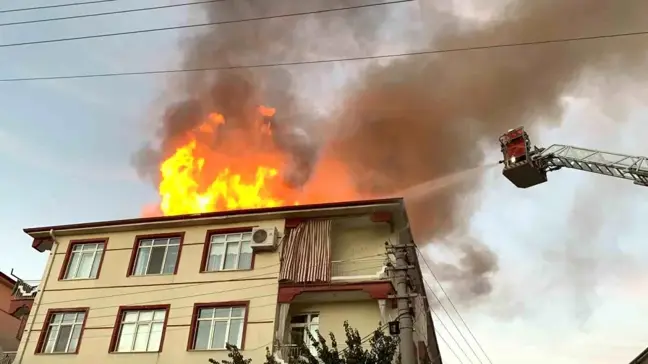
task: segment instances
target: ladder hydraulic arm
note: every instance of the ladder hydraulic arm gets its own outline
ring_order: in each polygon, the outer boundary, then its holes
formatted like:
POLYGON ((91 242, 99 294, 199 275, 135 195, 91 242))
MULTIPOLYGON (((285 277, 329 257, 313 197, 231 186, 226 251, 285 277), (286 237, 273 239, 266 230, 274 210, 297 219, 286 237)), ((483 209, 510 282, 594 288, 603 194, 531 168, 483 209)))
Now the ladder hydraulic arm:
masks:
POLYGON ((531 147, 527 133, 521 127, 510 131, 500 137, 500 142, 504 159, 500 163, 504 164, 503 174, 516 186, 522 188, 527 188, 547 181, 547 172, 558 170, 562 168, 569 168, 633 181, 637 185, 648 187, 648 157, 632 156, 556 144, 546 148, 531 147))

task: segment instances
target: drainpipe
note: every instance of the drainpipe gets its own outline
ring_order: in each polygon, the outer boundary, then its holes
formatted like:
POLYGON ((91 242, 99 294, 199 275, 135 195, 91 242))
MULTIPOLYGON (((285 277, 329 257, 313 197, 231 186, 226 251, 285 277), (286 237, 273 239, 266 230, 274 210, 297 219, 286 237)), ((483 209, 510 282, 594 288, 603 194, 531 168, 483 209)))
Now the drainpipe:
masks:
POLYGON ((29 313, 31 320, 27 334, 23 335, 23 339, 21 341, 21 348, 14 361, 14 364, 22 364, 23 357, 25 353, 27 345, 29 342, 31 334, 32 334, 34 325, 36 321, 36 316, 40 307, 44 291, 44 287, 47 283, 53 266, 53 261, 59 245, 56 239, 53 229, 50 229, 49 234, 52 240, 52 247, 50 250, 50 254, 43 279, 39 285, 39 289, 33 306, 29 313))

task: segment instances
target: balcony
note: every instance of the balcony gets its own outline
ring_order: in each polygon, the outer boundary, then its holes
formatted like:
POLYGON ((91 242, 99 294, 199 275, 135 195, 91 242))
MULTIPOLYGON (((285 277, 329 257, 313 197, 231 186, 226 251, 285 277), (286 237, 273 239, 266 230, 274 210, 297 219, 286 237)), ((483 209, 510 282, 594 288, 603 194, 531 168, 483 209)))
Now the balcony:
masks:
POLYGON ((385 257, 373 257, 369 258, 365 258, 342 260, 335 260, 331 261, 331 282, 337 282, 362 281, 388 279, 386 271, 386 261, 385 257))

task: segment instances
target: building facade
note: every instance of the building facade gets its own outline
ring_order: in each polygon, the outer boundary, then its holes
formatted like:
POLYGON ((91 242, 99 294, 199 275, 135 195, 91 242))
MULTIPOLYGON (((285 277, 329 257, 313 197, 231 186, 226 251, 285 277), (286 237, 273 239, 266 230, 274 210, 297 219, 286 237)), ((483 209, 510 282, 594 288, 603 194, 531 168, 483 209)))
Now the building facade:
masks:
MULTIPOLYGON (((297 206, 103 222, 24 229, 33 239, 33 247, 42 252, 49 251, 50 256, 14 363, 33 364, 118 362, 124 364, 206 363, 209 358, 226 359, 225 343, 235 344, 254 363, 264 363, 267 348, 280 359, 296 351, 295 342, 309 337, 305 332, 333 333, 343 346, 345 319, 364 336, 396 319, 391 252, 389 246, 396 240, 411 241, 407 219, 401 198, 348 203, 297 206)), ((410 262, 409 282, 412 292, 422 293, 411 298, 411 312, 415 320, 413 345, 420 363, 440 360, 416 254, 407 255, 410 262)))

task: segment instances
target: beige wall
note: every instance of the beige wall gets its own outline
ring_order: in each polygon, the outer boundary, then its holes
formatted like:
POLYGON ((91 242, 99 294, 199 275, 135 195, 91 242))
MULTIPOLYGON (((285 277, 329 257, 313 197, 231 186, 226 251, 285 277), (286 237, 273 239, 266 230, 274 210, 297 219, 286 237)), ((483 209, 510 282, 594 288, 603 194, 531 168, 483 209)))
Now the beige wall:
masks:
POLYGON ((380 224, 373 223, 370 225, 352 228, 346 228, 342 226, 334 226, 332 236, 332 249, 331 254, 333 263, 332 267, 334 275, 342 275, 346 276, 359 275, 372 275, 377 273, 382 266, 385 258, 385 249, 384 242, 388 240, 390 235, 390 229, 389 225, 384 223, 380 224))
POLYGON ((291 304, 290 311, 290 316, 302 313, 320 313, 320 332, 326 339, 330 345, 329 333, 332 332, 335 336, 338 343, 339 350, 346 348, 346 337, 343 324, 346 319, 350 326, 358 330, 361 337, 365 337, 377 329, 381 320, 379 308, 377 301, 373 300, 362 300, 364 301, 344 302, 291 304))
MULTIPOLYGON (((140 364, 155 363, 204 363, 209 358, 226 359, 226 352, 186 352, 194 303, 237 301, 251 301, 243 353, 258 363, 262 363, 265 355, 265 347, 272 344, 278 286, 279 258, 278 253, 259 253, 255 256, 254 269, 250 271, 199 273, 206 230, 251 225, 245 224, 194 227, 182 229, 128 232, 117 233, 110 236, 99 278, 95 280, 57 281, 69 240, 107 237, 103 235, 90 235, 59 239, 60 244, 54 256, 51 275, 44 286, 41 304, 30 318, 35 320, 33 332, 22 339, 28 345, 22 364, 43 363, 106 363, 111 362, 140 364), (108 354, 110 340, 119 306, 169 304, 171 308, 162 353, 108 354), (177 275, 142 277, 126 277, 134 241, 136 235, 183 231, 185 235, 177 275), (73 307, 86 307, 90 308, 78 355, 33 355, 47 310, 73 307)), ((284 220, 266 221, 259 225, 266 227, 276 226, 281 233, 284 229, 284 220)))

